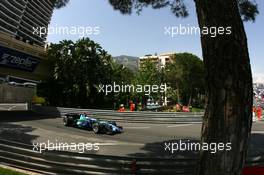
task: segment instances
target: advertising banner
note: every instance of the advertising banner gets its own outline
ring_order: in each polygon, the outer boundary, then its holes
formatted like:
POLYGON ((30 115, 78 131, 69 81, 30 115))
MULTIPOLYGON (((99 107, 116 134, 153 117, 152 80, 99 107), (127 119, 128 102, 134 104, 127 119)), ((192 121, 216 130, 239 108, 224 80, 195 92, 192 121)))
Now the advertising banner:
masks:
POLYGON ((8 67, 21 70, 33 72, 38 64, 39 64, 40 61, 41 60, 36 57, 11 49, 1 46, 0 47, 0 66, 8 67))

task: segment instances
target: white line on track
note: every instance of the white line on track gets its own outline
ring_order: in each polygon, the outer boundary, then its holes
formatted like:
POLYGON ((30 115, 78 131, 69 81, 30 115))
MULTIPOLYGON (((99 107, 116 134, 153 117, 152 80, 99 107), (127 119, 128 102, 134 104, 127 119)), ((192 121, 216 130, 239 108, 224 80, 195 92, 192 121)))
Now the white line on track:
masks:
POLYGON ((124 127, 124 129, 149 129, 151 127, 124 127))
POLYGON ((118 146, 116 145, 120 146, 124 146, 128 145, 133 146, 143 146, 146 144, 138 143, 128 143, 126 142, 122 143, 124 142, 120 142, 118 143, 100 143, 97 145, 102 146, 118 146))
MULTIPOLYGON (((53 149, 58 150, 60 150, 62 148, 72 148, 73 146, 78 147, 78 145, 84 145, 88 143, 70 144, 72 143, 67 144, 69 143, 66 144, 66 142, 64 145, 60 145, 56 146, 57 145, 44 147, 46 149, 51 150, 55 150, 53 149)), ((100 146, 115 146, 120 144, 118 143, 95 143, 98 144, 100 146)))
POLYGON ((111 146, 120 145, 118 143, 98 143, 99 146, 111 146))
POLYGON ((193 125, 194 124, 183 124, 179 125, 175 124, 176 125, 171 125, 167 126, 168 128, 177 127, 181 127, 193 125))
POLYGON ((264 134, 264 131, 251 131, 251 133, 256 134, 264 134))

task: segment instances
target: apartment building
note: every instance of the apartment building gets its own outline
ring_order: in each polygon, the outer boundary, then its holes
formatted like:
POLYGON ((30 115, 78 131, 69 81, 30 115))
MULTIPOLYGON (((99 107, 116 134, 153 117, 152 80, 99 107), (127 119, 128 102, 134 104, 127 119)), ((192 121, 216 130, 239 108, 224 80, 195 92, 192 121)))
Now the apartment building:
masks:
POLYGON ((139 63, 138 67, 140 68, 144 67, 144 64, 148 61, 149 61, 155 64, 158 70, 159 69, 164 68, 168 63, 173 61, 173 57, 175 56, 175 53, 173 52, 169 53, 165 53, 158 55, 157 54, 153 55, 147 55, 140 57, 139 58, 139 63))
POLYGON ((23 101, 23 99, 29 99, 27 94, 27 98, 22 97, 24 96, 23 90, 19 88, 21 84, 33 83, 37 83, 45 79, 49 76, 48 61, 46 57, 45 44, 47 34, 39 35, 36 29, 47 28, 50 22, 54 7, 52 0, 1 0, 0 7, 1 8, 0 15, 0 73, 1 83, 0 85, 2 89, 7 95, 0 99, 0 103, 3 102, 14 103, 23 101))
POLYGON ((35 45, 44 46, 47 35, 40 35, 36 33, 34 29, 42 27, 48 27, 49 22, 50 22, 54 7, 53 8, 52 0, 1 0, 0 23, 0 30, 9 34, 25 42, 35 45))

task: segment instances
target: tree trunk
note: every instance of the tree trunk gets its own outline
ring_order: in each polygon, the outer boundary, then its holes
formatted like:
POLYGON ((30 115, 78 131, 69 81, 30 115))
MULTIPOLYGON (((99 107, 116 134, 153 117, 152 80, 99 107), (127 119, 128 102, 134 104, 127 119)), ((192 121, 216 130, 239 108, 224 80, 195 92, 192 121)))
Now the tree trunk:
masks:
POLYGON ((188 106, 190 106, 192 102, 192 91, 191 91, 188 102, 188 106))
POLYGON ((213 27, 231 27, 232 34, 228 35, 219 35, 216 37, 210 37, 210 35, 201 35, 201 40, 203 53, 203 57, 206 71, 206 92, 207 98, 205 115, 203 121, 201 140, 202 143, 226 143, 230 142, 232 149, 229 151, 218 151, 214 154, 209 151, 200 151, 199 167, 196 173, 200 175, 240 175, 244 164, 250 135, 252 120, 252 101, 253 97, 252 78, 246 36, 244 29, 243 23, 240 16, 237 4, 237 0, 195 0, 199 25, 202 30, 202 26, 213 27))
POLYGON ((177 86, 177 103, 180 104, 181 103, 180 92, 179 86, 177 84, 176 88, 177 86))

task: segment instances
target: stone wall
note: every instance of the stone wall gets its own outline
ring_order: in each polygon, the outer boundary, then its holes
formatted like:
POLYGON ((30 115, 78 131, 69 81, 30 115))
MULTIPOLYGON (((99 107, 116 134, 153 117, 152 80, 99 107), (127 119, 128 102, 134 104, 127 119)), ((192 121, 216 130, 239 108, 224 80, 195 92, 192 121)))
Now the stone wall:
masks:
POLYGON ((28 102, 29 104, 32 100, 32 98, 36 93, 36 89, 34 88, 23 87, 15 86, 10 85, 6 83, 2 83, 1 85, 0 83, 0 103, 24 103, 28 102))

